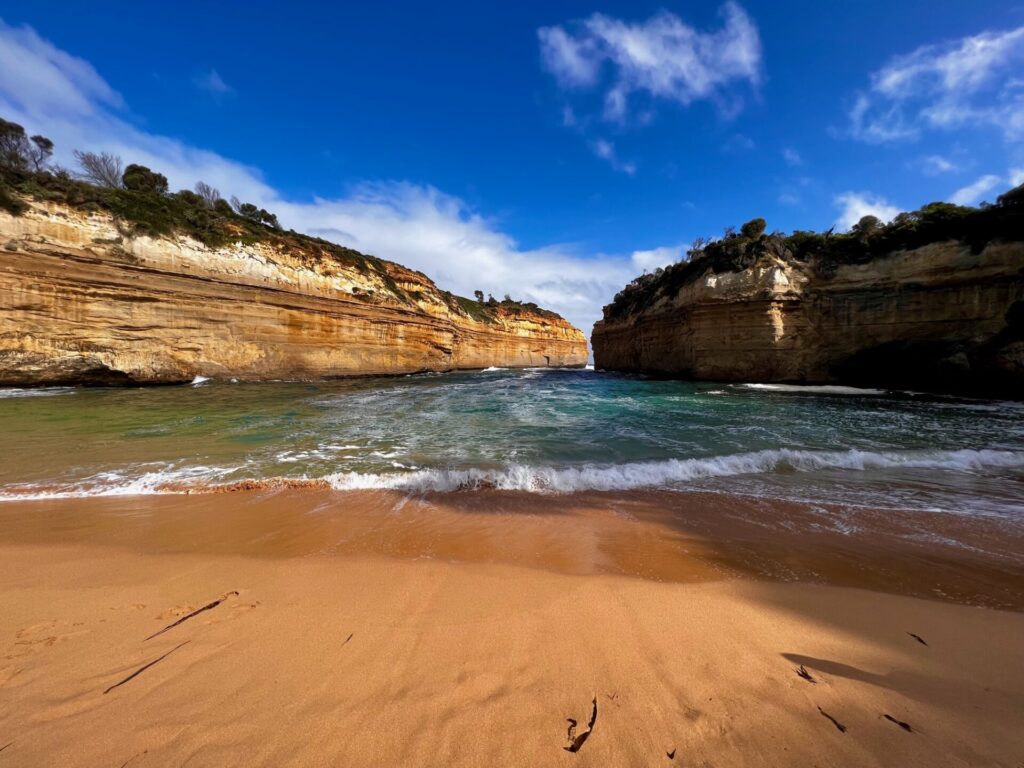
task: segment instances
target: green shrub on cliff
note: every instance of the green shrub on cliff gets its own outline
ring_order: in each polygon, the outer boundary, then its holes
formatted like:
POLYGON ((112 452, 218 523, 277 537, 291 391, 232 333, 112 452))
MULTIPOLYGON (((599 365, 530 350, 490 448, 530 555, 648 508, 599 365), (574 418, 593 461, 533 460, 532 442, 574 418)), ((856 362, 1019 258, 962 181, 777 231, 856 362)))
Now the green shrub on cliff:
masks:
POLYGON ((884 224, 874 216, 865 216, 847 233, 796 231, 787 236, 780 233, 765 234, 765 219, 754 219, 742 226, 738 234, 731 228, 718 240, 697 240, 688 252, 687 259, 654 273, 639 276, 618 293, 604 311, 606 320, 622 317, 650 305, 662 296, 673 296, 684 286, 707 272, 717 273, 743 270, 766 256, 805 263, 820 274, 830 274, 841 265, 865 263, 895 251, 915 249, 928 244, 953 240, 963 242, 977 252, 993 241, 1018 241, 1024 238, 1024 184, 1000 196, 995 204, 973 208, 942 202, 931 203, 915 211, 898 214, 890 223, 884 224))
POLYGON ((217 190, 201 182, 196 185, 196 191, 184 190, 169 194, 167 177, 139 164, 130 164, 122 170, 121 158, 106 153, 74 152, 80 168, 77 178, 66 170, 45 167, 54 145, 43 136, 28 137, 21 125, 0 119, 0 209, 18 216, 27 209, 25 198, 64 204, 85 211, 104 211, 114 216, 126 234, 158 236, 176 233, 189 236, 211 247, 217 247, 232 243, 265 243, 288 250, 293 256, 313 262, 328 260, 357 269, 364 274, 375 274, 393 296, 404 303, 410 300, 393 279, 385 261, 322 239, 282 230, 275 214, 252 204, 238 204, 238 211, 222 198, 217 190))
POLYGON ((168 191, 168 181, 165 175, 157 173, 142 165, 132 164, 126 168, 122 177, 122 184, 126 190, 140 194, 157 195, 165 195, 168 191))

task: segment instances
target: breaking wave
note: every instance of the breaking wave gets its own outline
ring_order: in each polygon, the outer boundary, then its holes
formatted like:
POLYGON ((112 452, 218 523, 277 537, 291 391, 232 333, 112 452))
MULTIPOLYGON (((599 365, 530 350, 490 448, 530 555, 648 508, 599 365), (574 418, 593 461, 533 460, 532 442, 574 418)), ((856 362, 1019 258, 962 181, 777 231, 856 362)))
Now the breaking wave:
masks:
POLYGON ((243 468, 201 467, 151 469, 132 476, 124 472, 107 472, 68 486, 14 485, 0 490, 0 501, 52 499, 94 496, 117 496, 225 491, 273 487, 328 487, 339 491, 381 489, 411 492, 447 492, 488 489, 542 493, 569 493, 583 491, 622 491, 638 489, 685 489, 687 482, 711 478, 829 470, 863 471, 902 469, 933 470, 985 474, 1024 469, 1024 451, 984 450, 874 452, 855 450, 833 452, 778 449, 714 457, 571 467, 514 465, 499 469, 419 469, 382 473, 340 472, 319 477, 234 479, 243 468))
POLYGON ((76 390, 71 387, 47 387, 45 388, 0 388, 0 399, 24 397, 32 397, 51 396, 74 393, 76 390))
POLYGON ((374 474, 338 473, 324 477, 332 487, 339 490, 374 489, 449 492, 459 490, 491 488, 502 490, 566 493, 591 490, 604 491, 678 487, 692 480, 783 471, 807 472, 830 469, 841 469, 859 471, 908 468, 971 472, 1024 468, 1024 452, 988 450, 880 453, 867 451, 826 452, 779 449, 716 457, 560 468, 548 467, 513 466, 502 469, 422 469, 410 472, 374 474))
POLYGON ((872 388, 863 388, 839 385, 802 385, 757 383, 736 384, 739 388, 767 391, 795 393, 842 395, 877 396, 889 394, 888 390, 872 388))

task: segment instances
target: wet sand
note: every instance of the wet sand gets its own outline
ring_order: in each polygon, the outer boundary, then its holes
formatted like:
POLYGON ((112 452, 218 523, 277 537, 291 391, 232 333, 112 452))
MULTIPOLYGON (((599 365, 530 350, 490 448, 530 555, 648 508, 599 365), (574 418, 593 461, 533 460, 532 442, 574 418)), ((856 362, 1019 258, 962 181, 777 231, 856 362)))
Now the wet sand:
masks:
POLYGON ((0 766, 447 765, 996 765, 1017 766, 1024 751, 1024 613, 1021 542, 994 523, 821 508, 694 494, 586 494, 558 497, 478 493, 427 497, 286 490, 205 495, 65 500, 0 504, 0 766), (568 718, 576 719, 577 752, 569 752, 568 718), (941 535, 922 539, 922 524, 941 535))

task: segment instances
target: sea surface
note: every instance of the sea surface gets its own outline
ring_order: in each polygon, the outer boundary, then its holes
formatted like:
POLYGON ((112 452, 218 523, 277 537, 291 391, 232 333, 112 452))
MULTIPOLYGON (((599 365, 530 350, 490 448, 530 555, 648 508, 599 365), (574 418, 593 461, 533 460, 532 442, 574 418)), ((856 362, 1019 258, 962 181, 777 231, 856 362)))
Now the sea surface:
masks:
POLYGON ((208 379, 186 386, 127 389, 0 389, 0 500, 183 492, 245 481, 318 481, 340 490, 384 488, 414 493, 492 488, 549 494, 579 491, 691 490, 878 508, 916 509, 1024 520, 1024 403, 972 400, 870 389, 667 381, 584 370, 494 370, 312 383, 291 382, 248 384, 208 379))

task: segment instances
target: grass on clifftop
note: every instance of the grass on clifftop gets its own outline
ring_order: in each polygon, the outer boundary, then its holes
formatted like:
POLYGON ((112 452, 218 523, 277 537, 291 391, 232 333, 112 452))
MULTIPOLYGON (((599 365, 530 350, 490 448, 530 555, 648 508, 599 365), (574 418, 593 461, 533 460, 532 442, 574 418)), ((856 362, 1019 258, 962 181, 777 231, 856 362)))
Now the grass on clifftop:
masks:
POLYGON ((447 297, 454 301, 462 312, 478 322, 495 322, 500 314, 514 317, 518 315, 530 314, 550 320, 557 319, 563 319, 557 313, 541 308, 536 303, 516 301, 508 297, 500 301, 496 300, 492 297, 487 301, 480 301, 444 292, 447 297))
POLYGON ((720 240, 696 240, 685 260, 634 279, 604 309, 604 320, 623 318, 652 304, 660 297, 674 296, 682 288, 710 270, 714 274, 746 269, 768 255, 784 261, 804 263, 819 275, 829 276, 841 265, 866 263, 897 251, 914 249, 933 243, 959 240, 977 253, 991 242, 1021 241, 1024 237, 1024 184, 999 197, 995 204, 983 204, 977 208, 938 202, 929 204, 916 211, 898 214, 890 223, 884 224, 874 216, 865 216, 847 233, 796 231, 789 235, 765 232, 765 219, 753 219, 736 232, 731 227, 720 240))

